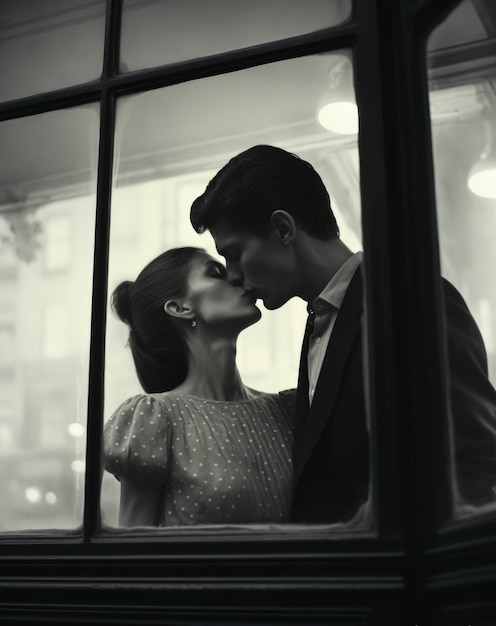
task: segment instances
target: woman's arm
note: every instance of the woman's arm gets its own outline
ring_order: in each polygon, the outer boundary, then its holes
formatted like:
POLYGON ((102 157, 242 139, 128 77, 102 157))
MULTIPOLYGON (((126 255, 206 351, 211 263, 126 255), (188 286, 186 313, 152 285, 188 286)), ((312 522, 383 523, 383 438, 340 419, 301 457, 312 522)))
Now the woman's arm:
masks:
POLYGON ((159 488, 140 485, 121 478, 120 506, 119 515, 119 525, 127 527, 138 526, 158 526, 160 523, 160 515, 163 492, 163 487, 159 488))

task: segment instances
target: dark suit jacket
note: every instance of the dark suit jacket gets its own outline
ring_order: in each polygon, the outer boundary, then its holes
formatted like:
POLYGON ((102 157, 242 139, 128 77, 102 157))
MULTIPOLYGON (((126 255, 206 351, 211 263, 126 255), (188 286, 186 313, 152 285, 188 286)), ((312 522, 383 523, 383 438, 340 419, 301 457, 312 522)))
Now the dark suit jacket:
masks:
MULTIPOLYGON (((349 520, 367 499, 369 488, 369 436, 366 422, 362 350, 363 286, 361 269, 358 268, 348 288, 339 311, 324 360, 312 404, 308 410, 308 383, 305 365, 308 347, 308 330, 303 345, 296 408, 295 440, 293 453, 294 463, 294 489, 292 511, 292 522, 332 523, 349 520)), ((460 294, 447 281, 443 281, 447 329, 447 343, 450 366, 450 393, 452 408, 457 483, 461 494, 473 504, 482 504, 496 498, 493 488, 496 483, 496 392, 488 380, 486 354, 480 333, 460 294)))

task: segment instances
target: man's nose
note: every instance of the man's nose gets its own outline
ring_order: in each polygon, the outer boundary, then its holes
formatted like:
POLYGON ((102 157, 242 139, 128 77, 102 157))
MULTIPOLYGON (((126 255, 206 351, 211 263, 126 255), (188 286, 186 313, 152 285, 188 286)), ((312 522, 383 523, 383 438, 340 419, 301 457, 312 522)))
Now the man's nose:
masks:
POLYGON ((230 284, 237 286, 242 286, 244 282, 244 277, 239 267, 232 267, 227 266, 227 279, 230 284))

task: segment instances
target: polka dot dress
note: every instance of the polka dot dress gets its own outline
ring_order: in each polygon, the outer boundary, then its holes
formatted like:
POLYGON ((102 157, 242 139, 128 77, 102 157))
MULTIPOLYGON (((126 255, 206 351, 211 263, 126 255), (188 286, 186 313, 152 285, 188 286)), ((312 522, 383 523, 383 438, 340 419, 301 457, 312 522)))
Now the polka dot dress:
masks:
POLYGON ((207 400, 171 391, 160 394, 134 396, 123 403, 105 425, 104 434, 105 469, 119 478, 123 477, 139 485, 163 488, 162 526, 267 522, 286 522, 289 517, 292 471, 291 455, 295 391, 273 394, 261 394, 249 400, 234 402, 207 400))

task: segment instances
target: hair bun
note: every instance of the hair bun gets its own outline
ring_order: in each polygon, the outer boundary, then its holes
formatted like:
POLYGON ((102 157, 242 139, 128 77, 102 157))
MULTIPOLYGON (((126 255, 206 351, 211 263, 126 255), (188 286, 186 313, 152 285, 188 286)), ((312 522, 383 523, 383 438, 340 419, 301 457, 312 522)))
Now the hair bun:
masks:
POLYGON ((111 301, 111 307, 113 312, 118 316, 120 320, 127 324, 128 326, 132 327, 131 294, 131 290, 134 284, 132 281, 122 281, 115 289, 112 294, 111 301))

